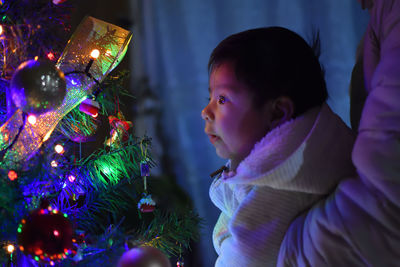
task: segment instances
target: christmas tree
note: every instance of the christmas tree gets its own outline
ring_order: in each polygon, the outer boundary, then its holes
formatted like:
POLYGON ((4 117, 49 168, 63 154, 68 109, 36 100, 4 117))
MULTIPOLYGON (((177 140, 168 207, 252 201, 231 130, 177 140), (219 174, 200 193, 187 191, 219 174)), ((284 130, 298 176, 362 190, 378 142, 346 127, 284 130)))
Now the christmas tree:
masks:
POLYGON ((0 264, 11 266, 114 266, 123 252, 132 248, 153 247, 140 252, 156 256, 158 252, 179 259, 192 241, 196 239, 200 218, 189 208, 175 208, 172 204, 168 205, 168 189, 162 196, 160 187, 167 188, 161 182, 151 178, 151 168, 157 163, 152 161, 150 153, 151 138, 132 136, 132 123, 125 118, 121 109, 121 99, 130 94, 124 87, 124 82, 129 73, 124 71, 110 73, 123 58, 132 36, 130 32, 122 28, 91 17, 86 17, 74 32, 70 35, 69 18, 73 8, 66 0, 0 0, 0 60, 1 64, 0 101, 0 264), (88 144, 103 137, 96 132, 105 127, 110 127, 103 144, 94 148, 88 144))

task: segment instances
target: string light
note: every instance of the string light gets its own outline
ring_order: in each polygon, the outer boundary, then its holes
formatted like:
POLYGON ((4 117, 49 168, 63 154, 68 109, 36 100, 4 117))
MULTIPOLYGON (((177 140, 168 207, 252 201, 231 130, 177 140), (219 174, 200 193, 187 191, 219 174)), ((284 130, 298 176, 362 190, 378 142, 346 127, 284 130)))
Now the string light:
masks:
POLYGON ((1 24, 0 26, 0 35, 4 34, 3 33, 3 28, 1 24))
POLYGON ((58 165, 57 161, 53 160, 52 162, 51 160, 51 166, 55 168, 59 166, 58 165))
POLYGON ((88 64, 85 69, 85 73, 89 73, 89 71, 94 61, 94 60, 98 58, 100 54, 100 51, 97 49, 93 49, 95 50, 92 50, 90 55, 91 57, 91 58, 88 64))
POLYGON ((8 173, 8 178, 12 181, 13 181, 18 178, 18 177, 17 173, 13 170, 10 170, 8 173))
POLYGON ((9 252, 10 254, 14 252, 15 248, 13 244, 9 244, 7 247, 8 254, 9 252))
POLYGON ((69 174, 68 179, 71 183, 75 181, 76 177, 74 175, 70 175, 69 174))
POLYGON ((55 59, 55 57, 53 53, 51 52, 50 51, 47 55, 48 59, 53 60, 55 59))
POLYGON ((49 138, 51 135, 52 131, 50 131, 44 136, 43 141, 44 142, 49 139, 49 138))
POLYGON ((58 237, 59 236, 59 232, 56 230, 53 231, 54 236, 58 237))
POLYGON ((91 56, 93 59, 97 59, 99 57, 100 53, 101 52, 97 49, 95 49, 91 51, 91 56))
POLYGON ((27 119, 30 124, 33 125, 37 122, 37 119, 35 115, 32 114, 28 116, 27 119))
POLYGON ((54 147, 54 148, 57 153, 59 154, 63 154, 64 152, 64 147, 62 145, 58 144, 54 147))

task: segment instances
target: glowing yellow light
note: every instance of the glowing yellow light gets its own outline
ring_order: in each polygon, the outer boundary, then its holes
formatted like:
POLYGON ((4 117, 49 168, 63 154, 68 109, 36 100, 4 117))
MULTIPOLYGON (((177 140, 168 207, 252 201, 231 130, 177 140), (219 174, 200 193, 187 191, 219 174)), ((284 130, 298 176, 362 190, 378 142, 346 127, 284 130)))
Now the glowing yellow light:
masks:
POLYGON ((37 61, 39 57, 37 55, 36 57, 35 55, 34 60, 37 61))
POLYGON ((100 54, 100 51, 97 49, 95 49, 91 51, 91 57, 94 59, 98 58, 100 54))
POLYGON ((47 141, 51 135, 52 131, 50 131, 44 136, 43 141, 43 142, 47 141))
POLYGON ((29 115, 27 119, 30 124, 33 125, 37 122, 37 120, 36 116, 31 114, 32 115, 29 115))
POLYGON ((52 162, 51 160, 51 166, 55 168, 56 167, 58 167, 58 165, 57 161, 53 160, 52 162))
POLYGON ((62 145, 58 144, 54 147, 54 148, 57 153, 59 154, 63 154, 64 152, 64 147, 62 145))
POLYGON ((111 56, 111 50, 107 50, 105 54, 107 56, 111 56))
POLYGON ((0 34, 1 36, 3 32, 3 28, 0 24, 0 34))
POLYGON ((15 248, 14 245, 10 244, 7 246, 7 250, 10 254, 14 252, 15 248))
POLYGON ((94 118, 98 117, 98 113, 96 113, 90 116, 94 117, 92 118, 94 118))

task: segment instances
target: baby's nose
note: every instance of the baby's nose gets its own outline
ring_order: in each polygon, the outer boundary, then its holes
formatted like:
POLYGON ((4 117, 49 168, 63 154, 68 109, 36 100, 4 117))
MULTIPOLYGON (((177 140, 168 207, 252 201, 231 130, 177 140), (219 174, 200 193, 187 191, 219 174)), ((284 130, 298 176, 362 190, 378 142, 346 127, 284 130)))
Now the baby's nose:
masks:
POLYGON ((208 106, 207 106, 201 111, 201 115, 202 119, 206 120, 207 121, 211 119, 211 118, 210 114, 208 110, 208 106))

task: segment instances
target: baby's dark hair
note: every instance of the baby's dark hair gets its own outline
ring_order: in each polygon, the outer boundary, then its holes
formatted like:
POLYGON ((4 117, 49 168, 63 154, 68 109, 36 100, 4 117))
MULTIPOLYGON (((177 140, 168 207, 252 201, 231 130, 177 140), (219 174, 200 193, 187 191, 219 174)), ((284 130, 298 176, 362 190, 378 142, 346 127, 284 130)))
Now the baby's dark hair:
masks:
POLYGON ((218 65, 229 62, 234 64, 236 76, 238 80, 245 83, 254 92, 254 99, 256 107, 262 106, 267 100, 274 99, 280 96, 287 96, 294 102, 294 118, 313 107, 322 105, 326 100, 328 96, 323 69, 318 60, 319 52, 319 38, 318 33, 315 37, 314 44, 311 46, 300 36, 292 31, 281 27, 268 27, 248 30, 232 35, 221 41, 211 54, 208 65, 209 74, 218 65))

